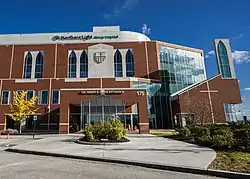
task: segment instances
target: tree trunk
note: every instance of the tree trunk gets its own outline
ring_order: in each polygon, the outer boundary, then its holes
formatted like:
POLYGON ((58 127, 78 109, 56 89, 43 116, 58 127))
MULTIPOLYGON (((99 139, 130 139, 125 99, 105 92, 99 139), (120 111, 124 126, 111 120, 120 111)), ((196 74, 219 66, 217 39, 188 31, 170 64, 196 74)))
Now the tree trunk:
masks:
POLYGON ((20 121, 19 126, 19 133, 21 134, 22 121, 20 121))

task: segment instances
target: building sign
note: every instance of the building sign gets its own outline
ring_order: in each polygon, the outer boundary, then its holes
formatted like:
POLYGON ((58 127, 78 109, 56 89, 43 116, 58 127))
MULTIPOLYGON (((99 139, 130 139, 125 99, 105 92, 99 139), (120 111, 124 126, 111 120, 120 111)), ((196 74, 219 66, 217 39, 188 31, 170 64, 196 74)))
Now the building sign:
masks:
POLYGON ((57 41, 72 40, 77 40, 86 41, 94 39, 92 40, 98 40, 109 39, 109 40, 113 39, 117 39, 118 37, 118 35, 108 36, 96 36, 88 35, 72 36, 73 35, 67 36, 59 36, 57 35, 51 38, 53 41, 57 41))
POLYGON ((102 90, 104 91, 98 90, 84 90, 86 91, 82 91, 77 94, 80 95, 110 95, 123 94, 124 92, 125 91, 110 90, 102 90))
POLYGON ((104 52, 95 52, 93 55, 93 61, 98 64, 102 63, 106 58, 106 53, 104 52))

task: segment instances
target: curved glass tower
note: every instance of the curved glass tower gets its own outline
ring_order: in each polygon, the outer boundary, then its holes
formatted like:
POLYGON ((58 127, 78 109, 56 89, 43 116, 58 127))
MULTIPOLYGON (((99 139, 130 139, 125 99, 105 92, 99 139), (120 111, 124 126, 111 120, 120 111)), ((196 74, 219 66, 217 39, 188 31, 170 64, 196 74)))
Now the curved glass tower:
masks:
POLYGON ((234 70, 234 68, 233 64, 231 51, 229 41, 228 39, 217 39, 219 40, 215 40, 215 51, 218 67, 219 73, 221 74, 222 78, 236 78, 234 70))

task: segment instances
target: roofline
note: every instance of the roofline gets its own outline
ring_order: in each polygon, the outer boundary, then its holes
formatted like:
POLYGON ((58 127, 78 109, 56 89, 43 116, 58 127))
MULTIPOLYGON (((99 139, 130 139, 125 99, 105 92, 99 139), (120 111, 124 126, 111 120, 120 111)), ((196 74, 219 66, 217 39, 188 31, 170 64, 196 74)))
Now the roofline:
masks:
POLYGON ((217 75, 212 77, 208 79, 206 79, 202 81, 195 83, 185 88, 181 89, 181 90, 174 93, 170 95, 170 98, 173 98, 178 95, 178 96, 192 89, 193 89, 199 85, 201 85, 218 77, 219 76, 221 76, 221 74, 219 74, 217 75))
MULTIPOLYGON (((156 40, 155 42, 156 42, 164 46, 175 48, 176 48, 189 51, 201 53, 204 55, 204 51, 203 50, 190 47, 188 47, 180 45, 173 44, 169 43, 156 40)), ((152 43, 152 40, 151 41, 152 43)))

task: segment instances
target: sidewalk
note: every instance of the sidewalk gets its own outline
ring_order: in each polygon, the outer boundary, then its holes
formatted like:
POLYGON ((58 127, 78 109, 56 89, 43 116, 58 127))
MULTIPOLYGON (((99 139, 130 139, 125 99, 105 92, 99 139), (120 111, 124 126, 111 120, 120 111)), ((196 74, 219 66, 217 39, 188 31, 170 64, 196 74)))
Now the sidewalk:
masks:
POLYGON ((138 162, 143 163, 147 163, 171 166, 180 166, 184 167, 202 169, 206 169, 216 156, 216 153, 212 149, 201 147, 183 142, 152 136, 154 135, 140 135, 138 138, 138 135, 128 135, 131 142, 123 144, 105 145, 83 145, 74 143, 74 140, 78 139, 81 136, 75 135, 54 135, 52 136, 46 137, 39 140, 30 141, 26 143, 11 147, 12 149, 19 150, 31 151, 36 152, 42 152, 60 154, 70 155, 82 157, 94 158, 98 158, 118 160, 138 162))

